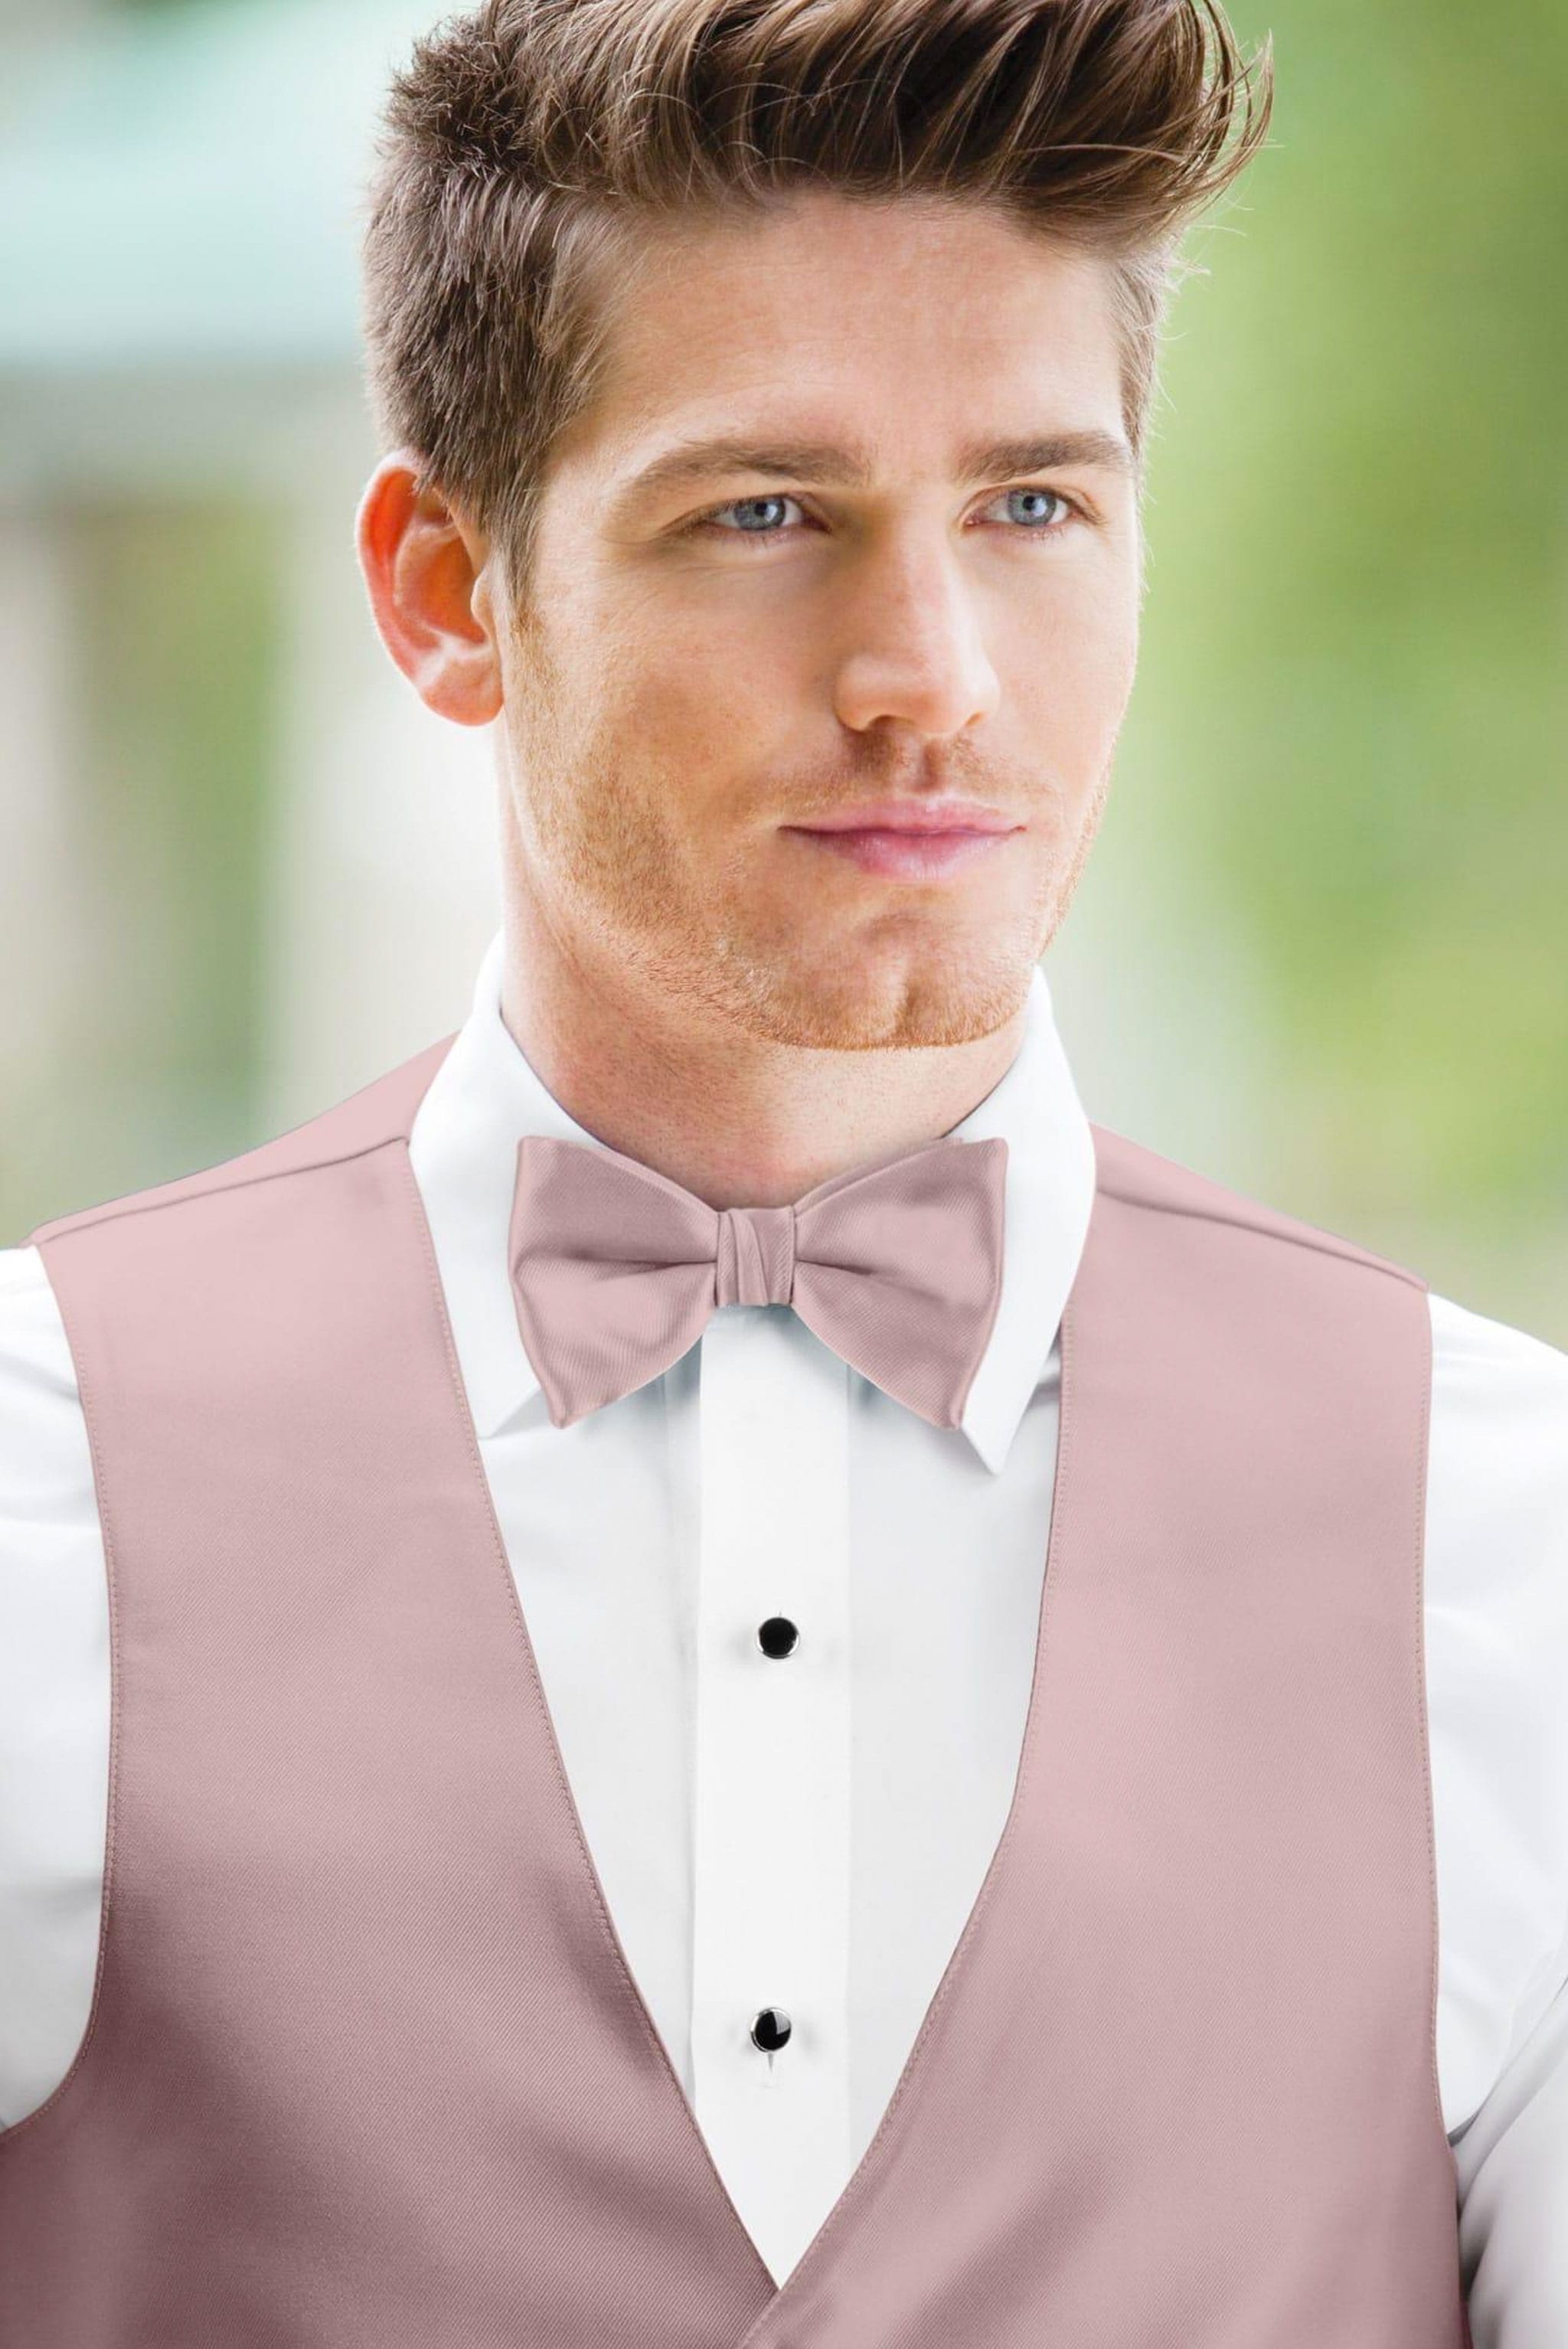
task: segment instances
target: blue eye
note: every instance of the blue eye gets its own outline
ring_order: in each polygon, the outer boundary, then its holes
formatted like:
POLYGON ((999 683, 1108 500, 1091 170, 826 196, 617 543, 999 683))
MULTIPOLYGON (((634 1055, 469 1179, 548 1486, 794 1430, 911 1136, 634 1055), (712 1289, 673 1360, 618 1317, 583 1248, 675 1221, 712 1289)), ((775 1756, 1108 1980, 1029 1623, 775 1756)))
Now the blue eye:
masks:
MULTIPOLYGON (((755 516, 759 509, 776 508, 799 502, 785 493, 767 493, 732 502, 727 505, 712 510, 711 515, 700 519, 713 522, 716 527, 724 528, 716 519, 720 515, 732 513, 742 516, 755 516)), ((751 537, 778 535, 775 532, 758 531, 744 521, 738 529, 725 533, 729 535, 751 537)))
POLYGON ((1046 489, 1025 487, 1005 492, 1007 497, 1024 500, 1044 501, 1066 507, 1069 502, 1058 493, 1046 489))

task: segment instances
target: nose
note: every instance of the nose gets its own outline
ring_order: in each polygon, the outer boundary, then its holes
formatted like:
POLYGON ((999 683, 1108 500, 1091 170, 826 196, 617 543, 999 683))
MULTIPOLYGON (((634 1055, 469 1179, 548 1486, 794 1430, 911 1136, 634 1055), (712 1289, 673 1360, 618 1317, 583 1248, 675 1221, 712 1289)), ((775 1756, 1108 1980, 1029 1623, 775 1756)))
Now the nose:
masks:
POLYGON ((866 554, 857 570, 835 682, 835 709, 843 725, 862 731, 884 721, 898 721, 927 736, 953 736, 995 708, 1000 686, 985 645, 979 601, 958 556, 942 536, 917 536, 913 531, 866 554))

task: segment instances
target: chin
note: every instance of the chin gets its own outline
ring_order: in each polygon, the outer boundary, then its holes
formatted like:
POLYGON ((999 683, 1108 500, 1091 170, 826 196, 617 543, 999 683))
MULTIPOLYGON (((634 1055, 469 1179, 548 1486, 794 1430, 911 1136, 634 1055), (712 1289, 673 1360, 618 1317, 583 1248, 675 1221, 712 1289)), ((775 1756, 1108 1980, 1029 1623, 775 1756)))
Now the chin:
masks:
POLYGON ((992 1036, 1016 1016, 1028 992, 1036 957, 1031 943, 1010 956, 998 949, 994 935, 966 957, 960 947, 946 955, 929 943, 918 952, 840 938, 806 942, 771 964, 761 951, 744 964, 734 1008, 738 1023, 751 1035, 808 1050, 855 1050, 947 1048, 992 1036))

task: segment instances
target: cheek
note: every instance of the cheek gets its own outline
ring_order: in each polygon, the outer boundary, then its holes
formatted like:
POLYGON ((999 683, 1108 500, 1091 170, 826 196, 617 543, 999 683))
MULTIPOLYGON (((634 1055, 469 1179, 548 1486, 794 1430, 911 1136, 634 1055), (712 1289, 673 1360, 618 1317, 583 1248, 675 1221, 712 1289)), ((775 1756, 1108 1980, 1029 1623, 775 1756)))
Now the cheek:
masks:
POLYGON ((737 812, 758 796, 755 777, 760 770, 757 738, 739 697, 718 690, 701 662, 691 659, 635 670, 612 660, 603 665, 584 691, 561 772, 562 823, 580 834, 616 840, 618 858, 641 864, 648 887, 712 861, 721 851, 737 812), (645 869, 650 857, 662 870, 657 874, 645 869))
POLYGON ((1071 715, 1074 727, 1092 736, 1119 721, 1131 688, 1138 655, 1139 618, 1136 580, 1118 571, 1086 591, 1063 601, 1036 645, 1036 658, 1030 666, 1031 688, 1058 701, 1071 715))
POLYGON ((1136 630, 1130 627, 1108 634, 1105 626, 1084 626, 1081 615, 1068 623, 1040 630, 1015 659, 1010 682, 1004 679, 1005 698, 1012 704, 1012 721, 1006 729, 1054 771, 1060 784, 1068 789, 1094 772, 1108 754, 1121 722, 1129 698, 1136 664, 1136 630))
POLYGON ((601 680, 601 723, 634 767, 657 770, 675 778, 682 799, 697 806, 735 794, 777 766, 800 724, 802 685, 778 674, 778 660, 758 645, 741 653, 717 630, 698 639, 660 646, 657 656, 637 667, 607 668, 601 680))

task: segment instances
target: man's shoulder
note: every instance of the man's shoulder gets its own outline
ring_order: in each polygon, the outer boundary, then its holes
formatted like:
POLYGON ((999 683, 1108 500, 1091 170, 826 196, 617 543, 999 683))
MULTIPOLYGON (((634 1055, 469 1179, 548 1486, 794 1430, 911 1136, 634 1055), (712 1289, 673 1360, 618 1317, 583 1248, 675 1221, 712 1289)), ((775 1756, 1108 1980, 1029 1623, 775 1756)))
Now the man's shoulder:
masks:
POLYGON ((1568 1350, 1520 1324, 1491 1316, 1433 1288, 1427 1276, 1347 1237, 1293 1215, 1099 1125, 1092 1125, 1098 1161, 1098 1189, 1107 1195, 1155 1212, 1196 1217, 1287 1245, 1304 1247, 1401 1278, 1426 1292, 1431 1325, 1436 1390, 1473 1425, 1491 1417, 1501 1438, 1511 1426, 1522 1436, 1529 1421, 1538 1440, 1544 1430, 1556 1437, 1563 1489, 1568 1492, 1568 1350))
POLYGON ((11 1253, 33 1253, 60 1238, 114 1221, 173 1208, 218 1194, 303 1173, 366 1154, 407 1133, 419 1102, 455 1038, 449 1034, 294 1126, 212 1164, 40 1223, 28 1237, 27 1248, 11 1253))
MULTIPOLYGON (((1490 1315, 1434 1289, 1429 1294, 1434 1348, 1434 1385, 1448 1417, 1486 1440, 1492 1457, 1544 1463, 1568 1506, 1568 1350, 1519 1324, 1490 1315)), ((1565 1506, 1562 1527, 1568 1554, 1568 1509, 1565 1506)))
POLYGON ((1091 1121, 1096 1153, 1098 1193, 1132 1206, 1171 1216, 1190 1218, 1284 1247, 1306 1248, 1425 1288, 1425 1278, 1418 1271, 1345 1235, 1296 1216, 1091 1121))

